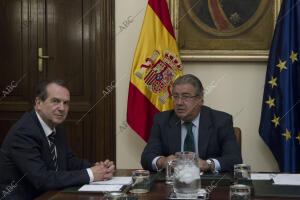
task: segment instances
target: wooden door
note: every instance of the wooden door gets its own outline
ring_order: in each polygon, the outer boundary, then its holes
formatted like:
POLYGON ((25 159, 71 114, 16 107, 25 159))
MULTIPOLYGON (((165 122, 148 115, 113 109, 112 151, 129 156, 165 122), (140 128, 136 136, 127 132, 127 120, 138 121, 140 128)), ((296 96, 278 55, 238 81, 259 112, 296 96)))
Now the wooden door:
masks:
POLYGON ((1 144, 9 128, 26 111, 32 109, 32 99, 35 85, 40 81, 47 79, 63 79, 70 88, 71 98, 70 112, 64 124, 67 131, 71 148, 75 154, 91 161, 96 161, 108 158, 115 160, 115 92, 113 91, 103 99, 102 91, 115 80, 114 33, 114 1, 108 0, 101 1, 91 0, 1 0, 0 7, 0 88, 1 92, 0 109, 0 142, 1 144), (50 57, 38 60, 38 49, 42 49, 42 55, 50 57))

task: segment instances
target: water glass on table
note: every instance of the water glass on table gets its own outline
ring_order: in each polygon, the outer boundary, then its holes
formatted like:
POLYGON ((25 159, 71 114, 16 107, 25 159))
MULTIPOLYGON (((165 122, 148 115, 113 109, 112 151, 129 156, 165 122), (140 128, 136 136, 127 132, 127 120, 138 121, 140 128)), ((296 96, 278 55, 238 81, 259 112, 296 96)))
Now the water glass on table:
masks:
POLYGON ((174 169, 176 160, 175 159, 173 160, 169 160, 166 168, 166 179, 165 183, 171 185, 175 184, 174 183, 174 169))
POLYGON ((251 169, 250 165, 244 164, 235 164, 234 167, 234 184, 238 184, 239 182, 239 180, 244 181, 250 180, 251 176, 251 169))
POLYGON ((146 193, 150 191, 150 172, 147 170, 134 170, 132 173, 132 184, 130 192, 133 193, 146 193))
POLYGON ((251 190, 249 186, 240 184, 238 184, 230 186, 230 198, 228 199, 233 200, 250 200, 251 194, 251 190))

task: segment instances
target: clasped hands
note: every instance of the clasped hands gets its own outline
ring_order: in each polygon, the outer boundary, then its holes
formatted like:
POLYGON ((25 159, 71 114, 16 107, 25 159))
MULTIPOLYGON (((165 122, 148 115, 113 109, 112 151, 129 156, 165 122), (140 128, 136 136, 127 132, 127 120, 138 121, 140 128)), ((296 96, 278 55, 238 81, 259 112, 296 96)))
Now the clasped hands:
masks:
POLYGON ((115 166, 113 162, 114 161, 106 160, 103 162, 96 162, 94 166, 90 168, 92 172, 94 177, 94 181, 105 181, 111 179, 115 170, 115 166))
MULTIPOLYGON (((167 167, 168 163, 168 161, 172 160, 176 158, 174 155, 171 155, 167 157, 161 157, 157 160, 156 164, 159 170, 160 169, 165 169, 167 167)), ((200 158, 198 158, 198 165, 200 169, 200 170, 205 171, 206 171, 210 168, 209 167, 208 163, 204 160, 200 158)), ((212 168, 214 169, 214 162, 212 168)))

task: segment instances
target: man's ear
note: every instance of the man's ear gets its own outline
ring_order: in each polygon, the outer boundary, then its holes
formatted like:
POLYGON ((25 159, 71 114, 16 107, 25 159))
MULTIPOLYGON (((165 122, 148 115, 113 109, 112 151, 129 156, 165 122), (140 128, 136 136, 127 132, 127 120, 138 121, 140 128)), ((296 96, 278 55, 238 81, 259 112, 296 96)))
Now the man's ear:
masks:
POLYGON ((35 99, 35 105, 36 107, 40 105, 41 101, 41 99, 37 97, 35 99))
POLYGON ((200 96, 202 101, 202 105, 204 102, 204 93, 201 93, 200 96))
POLYGON ((199 96, 199 100, 197 104, 202 105, 204 101, 203 98, 204 100, 204 96, 202 92, 199 96))

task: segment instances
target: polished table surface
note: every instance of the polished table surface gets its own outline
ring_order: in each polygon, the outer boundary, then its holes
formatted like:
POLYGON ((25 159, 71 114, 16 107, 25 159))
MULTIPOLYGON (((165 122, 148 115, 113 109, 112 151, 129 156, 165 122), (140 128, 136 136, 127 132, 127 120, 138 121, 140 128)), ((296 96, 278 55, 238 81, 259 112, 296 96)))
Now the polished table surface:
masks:
MULTIPOLYGON (((52 200, 61 200, 65 199, 72 200, 72 199, 76 200, 96 200, 105 199, 104 195, 102 194, 78 194, 64 193, 57 191, 50 191, 36 199, 39 200, 49 199, 52 200)), ((145 194, 128 194, 129 196, 133 196, 139 198, 137 199, 146 200, 161 200, 166 199, 167 194, 172 190, 171 186, 168 185, 163 182, 159 181, 161 182, 155 182, 152 186, 150 192, 145 194)), ((210 187, 210 199, 213 200, 228 200, 229 198, 229 187, 227 186, 218 186, 214 187, 210 187)), ((134 170, 128 170, 122 169, 124 170, 116 170, 115 176, 131 176, 131 172, 134 170)), ((291 200, 291 198, 256 198, 252 196, 252 198, 250 199, 257 200, 270 200, 272 199, 291 200)), ((209 188, 207 187, 203 186, 205 187, 203 188, 209 188)))

